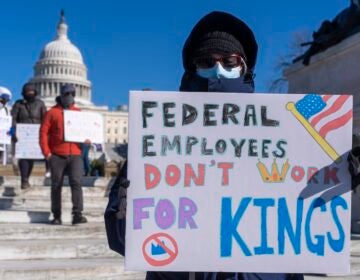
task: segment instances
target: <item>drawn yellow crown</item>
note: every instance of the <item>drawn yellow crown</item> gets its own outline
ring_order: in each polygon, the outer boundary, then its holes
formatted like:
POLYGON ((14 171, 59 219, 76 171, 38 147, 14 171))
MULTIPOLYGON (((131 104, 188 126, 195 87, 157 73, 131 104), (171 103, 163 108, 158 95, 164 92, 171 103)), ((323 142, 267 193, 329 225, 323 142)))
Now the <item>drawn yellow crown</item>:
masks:
POLYGON ((271 174, 268 170, 264 164, 260 160, 257 164, 258 169, 263 181, 267 183, 279 183, 284 182, 285 179, 290 166, 288 159, 283 165, 280 174, 275 158, 274 160, 271 167, 271 174))

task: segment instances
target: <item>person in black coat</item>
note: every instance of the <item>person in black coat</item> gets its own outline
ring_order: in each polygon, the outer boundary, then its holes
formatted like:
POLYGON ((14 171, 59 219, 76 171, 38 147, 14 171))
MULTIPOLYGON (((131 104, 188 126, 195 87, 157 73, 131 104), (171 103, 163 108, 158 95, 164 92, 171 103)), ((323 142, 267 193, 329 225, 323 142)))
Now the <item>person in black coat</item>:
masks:
MULTIPOLYGON (((22 89, 22 94, 23 98, 16 101, 12 108, 11 114, 12 116, 12 126, 16 131, 16 124, 40 124, 44 117, 46 112, 46 107, 43 101, 38 98, 38 93, 36 89, 34 84, 30 83, 26 83, 22 89)), ((20 171, 21 179, 21 189, 26 189, 30 187, 29 180, 33 167, 34 161, 33 159, 20 159, 18 163, 20 171)), ((17 139, 14 132, 12 139, 13 143, 17 143, 17 139)))
MULTIPOLYGON (((252 31, 244 22, 230 14, 222 12, 212 12, 204 17, 196 24, 185 43, 183 50, 183 64, 185 71, 183 75, 179 91, 200 92, 231 92, 254 93, 253 73, 256 61, 258 47, 252 31)), ((127 178, 127 165, 126 163, 119 173, 109 195, 109 202, 105 214, 105 221, 108 239, 110 248, 122 255, 125 255, 125 234, 126 222, 125 218, 126 208, 126 190, 129 185, 127 178)), ((204 280, 303 280, 303 274, 267 273, 250 273, 202 272, 193 273, 185 272, 147 272, 146 280, 188 280, 191 274, 191 279, 204 280)))

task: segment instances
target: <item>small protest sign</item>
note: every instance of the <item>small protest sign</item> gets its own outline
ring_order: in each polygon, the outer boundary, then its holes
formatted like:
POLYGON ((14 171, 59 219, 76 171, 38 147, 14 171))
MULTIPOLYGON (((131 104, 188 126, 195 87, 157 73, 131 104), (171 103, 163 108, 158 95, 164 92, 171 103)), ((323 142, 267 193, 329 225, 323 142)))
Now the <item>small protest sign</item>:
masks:
POLYGON ((44 157, 41 151, 39 143, 39 134, 40 124, 16 124, 16 134, 17 140, 15 148, 15 157, 19 159, 43 159, 44 157))
POLYGON ((0 116, 0 144, 11 144, 11 138, 9 134, 10 129, 12 124, 12 120, 11 116, 0 116))
POLYGON ((104 129, 103 118, 100 113, 88 112, 73 111, 69 110, 64 110, 64 114, 65 142, 75 142, 82 143, 86 140, 89 140, 93 143, 104 143, 104 129))

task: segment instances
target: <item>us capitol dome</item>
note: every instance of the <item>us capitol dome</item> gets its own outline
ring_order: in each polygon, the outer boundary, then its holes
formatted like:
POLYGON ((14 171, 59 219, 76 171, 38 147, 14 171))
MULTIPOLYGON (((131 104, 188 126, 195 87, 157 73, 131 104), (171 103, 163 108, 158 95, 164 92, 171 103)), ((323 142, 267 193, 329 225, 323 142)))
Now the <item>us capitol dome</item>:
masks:
POLYGON ((57 34, 55 40, 48 43, 41 52, 40 56, 34 67, 34 76, 28 81, 35 84, 35 86, 45 104, 48 109, 54 105, 56 96, 60 95, 60 89, 63 84, 68 83, 73 84, 76 89, 76 105, 83 111, 97 112, 102 114, 104 122, 104 139, 106 144, 114 144, 127 143, 128 139, 128 111, 126 106, 119 106, 113 110, 109 110, 108 106, 100 106, 96 105, 91 101, 92 97, 91 84, 87 77, 87 68, 84 63, 82 55, 78 48, 72 44, 68 37, 68 26, 65 20, 64 11, 61 11, 60 20, 57 26, 57 34))
MULTIPOLYGON (((61 13, 60 20, 57 26, 57 35, 54 41, 48 43, 41 52, 40 56, 34 67, 34 77, 29 81, 34 83, 36 88, 39 93, 41 98, 47 106, 51 106, 55 104, 55 97, 60 94, 60 89, 62 84, 69 83, 74 85, 76 89, 76 102, 78 106, 84 108, 88 107, 94 109, 94 105, 91 100, 91 83, 87 78, 87 68, 84 63, 82 55, 78 48, 72 44, 68 37, 68 26, 66 23, 63 10, 61 13)), ((103 106, 96 108, 99 110, 107 110, 107 106, 103 106)))

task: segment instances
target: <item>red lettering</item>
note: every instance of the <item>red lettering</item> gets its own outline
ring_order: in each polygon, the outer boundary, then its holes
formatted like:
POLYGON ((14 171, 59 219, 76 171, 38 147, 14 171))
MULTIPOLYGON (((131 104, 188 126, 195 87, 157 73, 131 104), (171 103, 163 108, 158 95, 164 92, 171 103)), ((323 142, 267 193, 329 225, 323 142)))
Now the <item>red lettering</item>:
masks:
POLYGON ((300 166, 295 166, 292 168, 291 175, 292 179, 297 182, 300 182, 303 178, 305 176, 305 172, 303 168, 300 166))
POLYGON ((331 168, 329 167, 325 167, 324 182, 326 184, 330 184, 330 180, 331 180, 336 184, 338 184, 340 181, 337 176, 337 171, 340 170, 336 167, 331 168))
POLYGON ((145 183, 147 191, 149 189, 155 188, 159 183, 161 178, 161 174, 159 170, 156 166, 149 164, 145 164, 145 183))
POLYGON ((166 178, 165 176, 166 181, 169 186, 174 186, 178 183, 180 179, 181 173, 180 169, 175 165, 169 165, 166 170, 166 178))
POLYGON ((222 186, 226 186, 229 185, 229 169, 232 169, 233 167, 233 163, 222 162, 217 164, 217 167, 222 169, 222 186))
POLYGON ((317 173, 318 175, 318 169, 315 167, 309 167, 308 170, 308 183, 312 183, 313 182, 317 184, 318 182, 317 178, 316 177, 317 173))
POLYGON ((195 185, 199 186, 203 186, 204 185, 205 175, 205 165, 203 164, 198 164, 198 176, 196 176, 196 175, 191 165, 192 164, 185 164, 185 172, 184 185, 185 187, 189 187, 191 184, 191 180, 193 181, 195 185))

